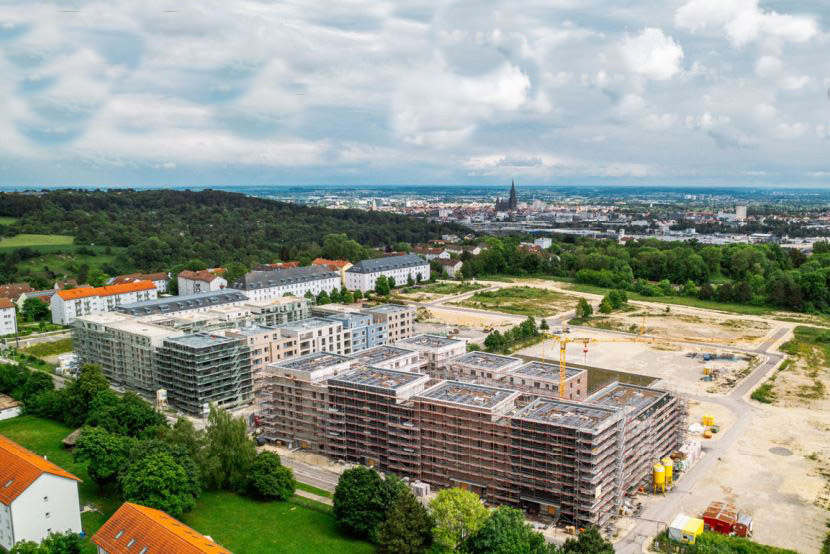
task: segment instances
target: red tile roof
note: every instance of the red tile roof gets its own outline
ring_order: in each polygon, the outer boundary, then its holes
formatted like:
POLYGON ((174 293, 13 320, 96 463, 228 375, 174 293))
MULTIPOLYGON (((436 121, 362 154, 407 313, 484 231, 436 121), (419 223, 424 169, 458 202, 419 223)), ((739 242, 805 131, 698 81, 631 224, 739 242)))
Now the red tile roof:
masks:
POLYGON ((37 478, 46 473, 78 481, 80 479, 54 464, 28 450, 0 434, 0 502, 9 505, 33 483, 37 478))
POLYGON ((220 277, 212 273, 208 270, 193 271, 189 270, 184 270, 177 275, 180 277, 190 280, 206 282, 211 282, 220 277))
POLYGON ((12 283, 5 285, 0 285, 0 297, 6 297, 16 301, 22 293, 35 291, 28 283, 12 283))
POLYGON ((121 284, 145 280, 150 281, 154 281, 167 280, 168 278, 167 274, 162 272, 162 273, 145 274, 137 273, 117 276, 113 280, 111 284, 121 284))
POLYGON ((138 554, 142 552, 146 554, 232 554, 228 550, 170 516, 164 512, 129 502, 125 502, 99 530, 92 538, 92 542, 111 554, 138 554))
POLYGON ((347 260, 332 260, 321 258, 317 258, 310 263, 313 265, 323 265, 333 269, 339 269, 347 266, 351 266, 353 264, 347 260))
POLYGON ((83 287, 72 289, 58 291, 56 294, 65 300, 70 300, 87 297, 98 296, 108 296, 146 290, 155 290, 155 285, 150 281, 139 281, 135 282, 100 287, 83 287))
POLYGON ((9 298, 5 297, 0 297, 0 309, 14 308, 15 306, 14 302, 9 298))

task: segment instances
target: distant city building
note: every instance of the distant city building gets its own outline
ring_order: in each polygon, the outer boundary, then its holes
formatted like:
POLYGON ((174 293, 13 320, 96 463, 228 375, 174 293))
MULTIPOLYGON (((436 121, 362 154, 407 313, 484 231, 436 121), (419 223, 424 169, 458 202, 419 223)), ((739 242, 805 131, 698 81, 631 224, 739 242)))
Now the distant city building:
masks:
POLYGON ((78 317, 95 313, 114 311, 119 305, 155 299, 157 298, 157 291, 155 285, 150 281, 139 281, 130 283, 98 287, 83 287, 60 290, 52 296, 50 300, 53 323, 61 325, 69 325, 78 317))
POLYGON ((78 486, 80 479, 51 462, 5 437, 0 434, 0 546, 9 552, 16 543, 23 541, 40 542, 52 532, 57 533, 69 532, 78 533, 82 532, 78 486))
POLYGON ((746 220, 747 216, 747 206, 743 205, 736 206, 736 211, 735 216, 737 221, 741 222, 746 220))
POLYGON ((161 511, 126 501, 99 529, 92 538, 92 542, 96 545, 98 554, 152 554, 156 553, 195 554, 231 554, 230 551, 215 543, 212 539, 201 534, 161 511))
POLYGON ((4 297, 0 297, 0 336, 17 334, 16 309, 14 302, 10 298, 4 297))
POLYGON ((346 273, 346 285, 349 290, 359 290, 363 292, 374 290, 377 279, 382 275, 393 280, 396 286, 405 285, 410 278, 413 282, 429 280, 430 270, 428 262, 416 255, 408 254, 409 255, 393 256, 365 260, 355 263, 346 273))
POLYGON ((252 300, 267 300, 288 295, 302 297, 309 293, 316 296, 322 291, 329 292, 342 287, 340 273, 333 271, 325 265, 312 266, 249 272, 233 284, 233 288, 244 291, 252 300))
POLYGON ((534 245, 538 246, 542 249, 547 249, 551 247, 553 243, 552 239, 548 237, 541 237, 534 240, 534 245))
POLYGON ((496 199, 495 207, 495 211, 500 212, 515 211, 518 206, 517 194, 514 181, 512 181, 509 195, 506 201, 502 201, 500 197, 496 199))
POLYGON ((221 275, 225 270, 209 269, 197 271, 185 270, 179 273, 177 277, 178 291, 178 295, 189 295, 202 292, 217 291, 227 287, 228 283, 221 275))

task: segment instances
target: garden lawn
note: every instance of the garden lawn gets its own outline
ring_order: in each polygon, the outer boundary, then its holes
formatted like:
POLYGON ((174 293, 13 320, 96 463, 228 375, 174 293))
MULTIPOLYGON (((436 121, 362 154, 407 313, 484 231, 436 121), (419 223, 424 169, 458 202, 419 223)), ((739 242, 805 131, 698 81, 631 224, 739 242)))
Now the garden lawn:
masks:
POLYGON ((17 220, 17 218, 5 216, 0 216, 0 225, 9 225, 14 224, 17 220))
POLYGON ((538 317, 546 317, 558 312, 574 308, 577 299, 551 290, 531 287, 513 287, 489 291, 478 292, 469 298, 452 304, 466 307, 522 315, 538 317))
POLYGON ((4 249, 28 247, 43 246, 66 245, 72 245, 74 240, 74 236, 64 235, 50 235, 28 234, 21 234, 11 237, 6 237, 0 240, 0 249, 4 249))
POLYGON ((374 552, 374 547, 366 542, 347 538, 338 531, 329 507, 296 497, 289 502, 261 502, 229 492, 204 492, 194 509, 183 517, 184 522, 237 554, 268 552, 278 552, 282 554, 303 553, 330 553, 345 554, 374 552))
POLYGON ((417 289, 412 289, 412 292, 421 292, 447 295, 454 294, 460 294, 484 288, 484 285, 469 283, 449 283, 444 282, 440 283, 434 283, 421 286, 417 289))

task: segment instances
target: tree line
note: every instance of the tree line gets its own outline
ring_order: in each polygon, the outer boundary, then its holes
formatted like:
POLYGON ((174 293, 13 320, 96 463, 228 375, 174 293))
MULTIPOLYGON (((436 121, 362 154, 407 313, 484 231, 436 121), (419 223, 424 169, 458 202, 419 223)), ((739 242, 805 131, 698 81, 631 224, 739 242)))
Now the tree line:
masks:
POLYGON ((566 237, 556 240, 549 250, 538 253, 527 251, 518 244, 524 237, 486 238, 489 248, 477 256, 463 255, 462 277, 468 278, 498 274, 519 276, 544 274, 568 278, 580 283, 633 292, 646 296, 684 295, 719 302, 766 306, 802 312, 830 312, 830 242, 815 242, 812 255, 808 257, 801 251, 769 243, 754 244, 705 245, 693 240, 682 242, 665 242, 654 239, 630 241, 623 245, 613 240, 566 237))
POLYGON ((358 466, 344 472, 339 479, 334 496, 334 517, 339 527, 350 535, 368 540, 377 545, 379 554, 465 553, 470 554, 614 554, 613 546, 603 539, 596 528, 589 527, 577 537, 568 539, 562 547, 547 543, 541 533, 535 530, 526 522, 522 511, 508 506, 488 509, 474 492, 457 488, 441 490, 426 506, 416 497, 405 482, 392 475, 383 476, 372 468, 358 466))

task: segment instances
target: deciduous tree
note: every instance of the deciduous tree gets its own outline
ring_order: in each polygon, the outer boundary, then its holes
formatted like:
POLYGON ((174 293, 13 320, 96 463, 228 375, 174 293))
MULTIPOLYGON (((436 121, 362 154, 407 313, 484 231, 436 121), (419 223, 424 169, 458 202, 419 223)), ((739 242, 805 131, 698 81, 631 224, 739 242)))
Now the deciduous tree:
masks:
POLYGON ((246 489, 250 495, 265 499, 287 500, 295 493, 296 483, 290 468, 282 466, 279 456, 275 453, 265 451, 257 455, 247 475, 247 484, 246 489))
POLYGON ((378 554, 420 554, 426 552, 432 542, 432 529, 433 523, 428 511, 418 500, 410 490, 405 489, 400 492, 388 510, 386 519, 379 525, 377 531, 378 554))
POLYGON ((430 512, 435 524, 433 531, 433 540, 439 546, 451 552, 457 550, 467 539, 479 531, 484 524, 489 514, 487 509, 475 493, 457 488, 441 490, 436 497, 430 503, 430 512))
POLYGON ((256 456, 256 447, 254 441, 247 435, 247 425, 243 418, 235 418, 227 411, 211 406, 205 436, 206 443, 202 469, 207 488, 239 491, 244 487, 247 474, 256 456))
POLYGON ((542 534, 533 530, 526 522, 522 511, 506 506, 501 506, 492 511, 480 529, 466 542, 466 548, 470 554, 512 554, 516 553, 529 554, 548 554, 548 547, 542 534))
POLYGON ((133 444, 133 440, 127 437, 111 433, 102 428, 94 427, 84 427, 77 441, 74 453, 74 460, 87 463, 87 470, 91 478, 102 488, 109 483, 115 482, 120 471, 124 469, 128 462, 133 444))

